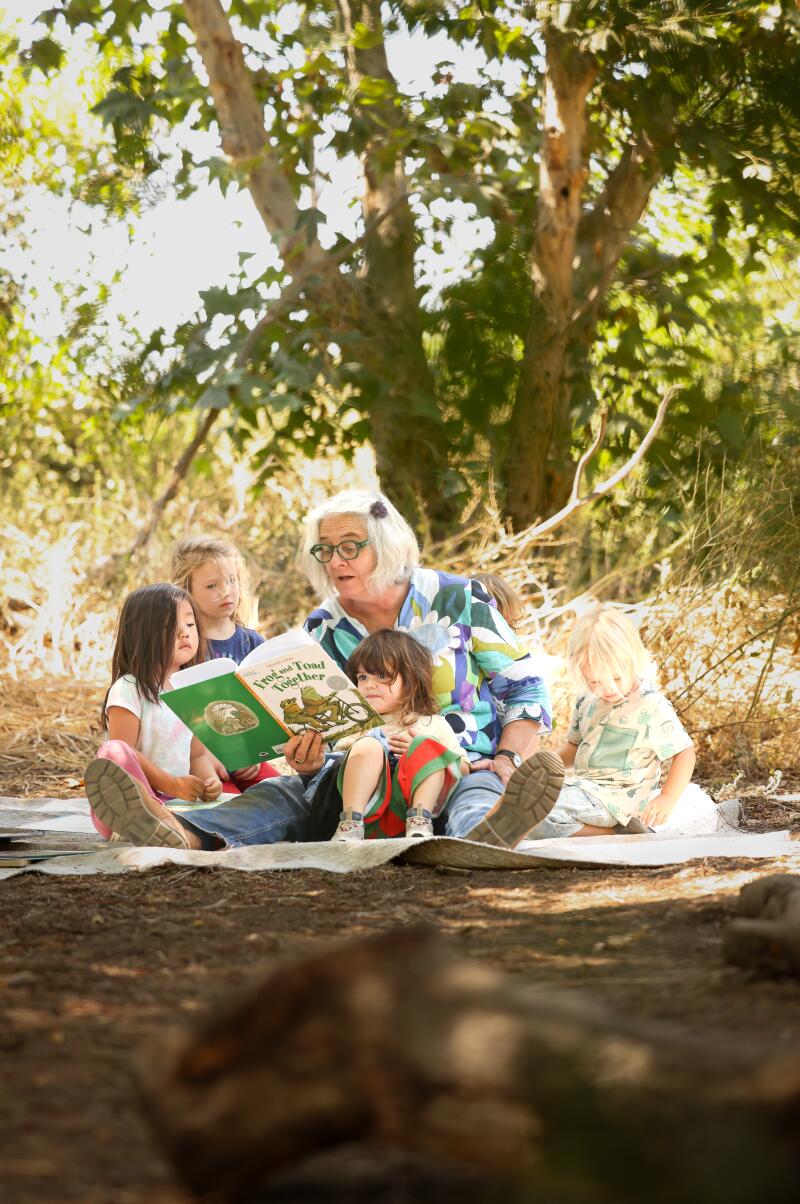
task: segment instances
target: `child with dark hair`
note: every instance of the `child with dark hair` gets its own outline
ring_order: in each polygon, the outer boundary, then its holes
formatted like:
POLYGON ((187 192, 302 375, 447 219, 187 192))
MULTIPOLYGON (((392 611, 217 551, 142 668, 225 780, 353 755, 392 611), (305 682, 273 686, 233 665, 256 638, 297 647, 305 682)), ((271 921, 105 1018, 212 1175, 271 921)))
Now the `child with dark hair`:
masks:
POLYGON ((441 812, 454 785, 468 769, 468 760, 455 734, 439 711, 432 689, 432 657, 426 648, 409 634, 385 629, 366 638, 347 661, 347 672, 365 698, 385 721, 382 727, 348 741, 337 741, 336 752, 347 751, 338 773, 338 787, 344 804, 333 840, 354 841, 375 837, 409 836, 420 837, 433 835, 433 819, 441 812))
POLYGON ((124 837, 138 844, 156 844, 174 847, 201 847, 201 839, 168 810, 154 805, 175 798, 194 803, 210 802, 220 797, 224 768, 159 697, 174 673, 205 658, 195 605, 187 591, 170 584, 156 584, 137 589, 125 598, 120 614, 112 660, 112 682, 103 702, 102 721, 109 737, 86 770, 85 781, 93 823, 103 837, 110 839, 122 814, 133 814, 136 822, 125 829, 124 837))

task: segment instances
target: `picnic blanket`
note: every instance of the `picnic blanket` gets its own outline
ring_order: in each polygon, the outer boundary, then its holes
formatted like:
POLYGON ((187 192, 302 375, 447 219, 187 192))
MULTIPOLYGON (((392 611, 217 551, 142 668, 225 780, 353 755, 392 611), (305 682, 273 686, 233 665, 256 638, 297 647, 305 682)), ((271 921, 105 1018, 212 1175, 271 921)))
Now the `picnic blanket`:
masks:
MULTIPOLYGON (((753 834, 741 831, 737 825, 738 805, 713 807, 706 814, 707 832, 698 831, 698 809, 694 807, 695 831, 664 830, 652 835, 525 841, 513 851, 448 837, 397 839, 350 844, 326 842, 250 846, 210 852, 100 843, 90 820, 86 798, 29 800, 0 797, 0 831, 22 835, 28 848, 47 853, 55 847, 69 849, 61 855, 19 866, 0 866, 0 880, 32 871, 62 875, 115 874, 145 869, 169 863, 193 867, 267 871, 316 868, 338 873, 368 870, 391 862, 462 869, 530 870, 542 866, 637 866, 648 867, 667 866, 701 858, 800 858, 800 844, 792 841, 788 831, 753 834)), ((5 850, 13 856, 13 842, 5 850)))

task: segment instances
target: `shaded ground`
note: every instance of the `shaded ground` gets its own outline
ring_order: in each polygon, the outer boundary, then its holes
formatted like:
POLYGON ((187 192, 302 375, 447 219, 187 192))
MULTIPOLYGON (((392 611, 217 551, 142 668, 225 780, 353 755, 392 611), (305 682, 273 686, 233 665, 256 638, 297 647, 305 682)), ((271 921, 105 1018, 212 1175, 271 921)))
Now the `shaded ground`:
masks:
MULTIPOLYGON (((688 1032, 707 1027, 729 1034, 732 1041, 761 1039, 774 1048, 800 1039, 800 983, 756 980, 721 963, 719 938, 741 884, 775 868, 800 872, 799 855, 777 862, 706 862, 669 870, 592 870, 561 868, 508 872, 461 872, 395 867, 340 877, 313 870, 268 875, 171 867, 115 878, 64 878, 26 873, 0 884, 3 938, 0 947, 0 1144, 3 1148, 2 1200, 15 1204, 81 1200, 93 1204, 178 1204, 182 1199, 137 1106, 131 1058, 162 1025, 180 1023, 287 962, 339 940, 418 921, 430 921, 445 933, 463 955, 546 986, 583 992, 624 1014, 671 1021, 688 1032)), ((75 767, 49 764, 42 755, 62 702, 39 690, 36 726, 0 756, 0 793, 65 794, 75 767)), ((748 808, 750 826, 777 827, 797 825, 799 804, 761 803, 748 808)), ((77 739, 76 759, 82 752, 81 726, 96 703, 96 694, 77 690, 60 734, 77 739)))

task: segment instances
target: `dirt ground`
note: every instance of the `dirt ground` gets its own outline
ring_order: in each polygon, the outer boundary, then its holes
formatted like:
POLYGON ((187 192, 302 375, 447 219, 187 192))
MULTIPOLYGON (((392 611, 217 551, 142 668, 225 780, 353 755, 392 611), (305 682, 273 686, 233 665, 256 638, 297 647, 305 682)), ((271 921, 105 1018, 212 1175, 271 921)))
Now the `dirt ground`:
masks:
MULTIPOLYGON (((0 1141, 3 1177, 0 1197, 9 1204, 79 1201, 89 1204, 180 1204, 184 1201, 139 1105, 132 1066, 151 1036, 167 1025, 180 1025, 271 973, 276 967, 346 939, 425 920, 439 929, 463 956, 548 987, 579 992, 622 1014, 671 1022, 687 1033, 709 1028, 734 1042, 757 1039, 776 1050, 800 1040, 800 981, 757 979, 722 962, 719 939, 741 885, 763 872, 800 870, 799 854, 773 862, 706 861, 678 868, 628 871, 561 868, 508 872, 469 872, 393 867, 344 877, 312 871, 263 874, 167 867, 115 878, 58 878, 29 872, 0 883, 0 1141)), ((0 795, 76 794, 73 764, 54 766, 42 754, 53 724, 66 739, 74 722, 76 758, 82 755, 88 716, 97 699, 90 690, 73 692, 69 723, 63 720, 61 693, 39 689, 36 729, 5 725, 6 744, 0 756, 0 795)), ((746 808, 750 828, 793 827, 800 836, 800 805, 761 801, 746 808)), ((294 1199, 285 1192, 268 1199, 294 1199)))

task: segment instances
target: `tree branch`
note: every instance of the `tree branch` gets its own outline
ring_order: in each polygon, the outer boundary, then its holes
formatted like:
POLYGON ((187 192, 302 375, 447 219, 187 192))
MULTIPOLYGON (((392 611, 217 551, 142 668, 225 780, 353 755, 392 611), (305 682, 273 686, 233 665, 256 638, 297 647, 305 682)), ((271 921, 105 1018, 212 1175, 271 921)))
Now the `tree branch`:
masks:
POLYGON ((320 268, 327 262, 327 256, 318 243, 300 223, 301 211, 277 158, 269 149, 262 108, 256 96, 250 72, 245 62, 241 45, 234 36, 227 16, 219 0, 185 0, 184 7, 187 19, 194 32, 198 49, 209 77, 209 85, 219 122, 223 149, 233 163, 245 172, 247 185, 261 218, 287 264, 298 261, 314 261, 320 268))
POLYGON ((641 463, 660 429, 668 407, 678 390, 674 385, 662 398, 652 424, 636 450, 618 471, 583 497, 576 496, 580 474, 588 461, 596 452, 606 424, 601 420, 601 429, 588 451, 584 453, 579 462, 569 502, 563 508, 543 522, 528 528, 514 536, 503 541, 501 547, 506 548, 514 547, 517 551, 523 549, 560 525, 579 509, 608 494, 641 463))
POLYGON ((581 477, 584 469, 601 445, 606 432, 608 413, 607 409, 602 409, 597 433, 590 447, 583 453, 578 462, 568 503, 578 502, 581 477))

